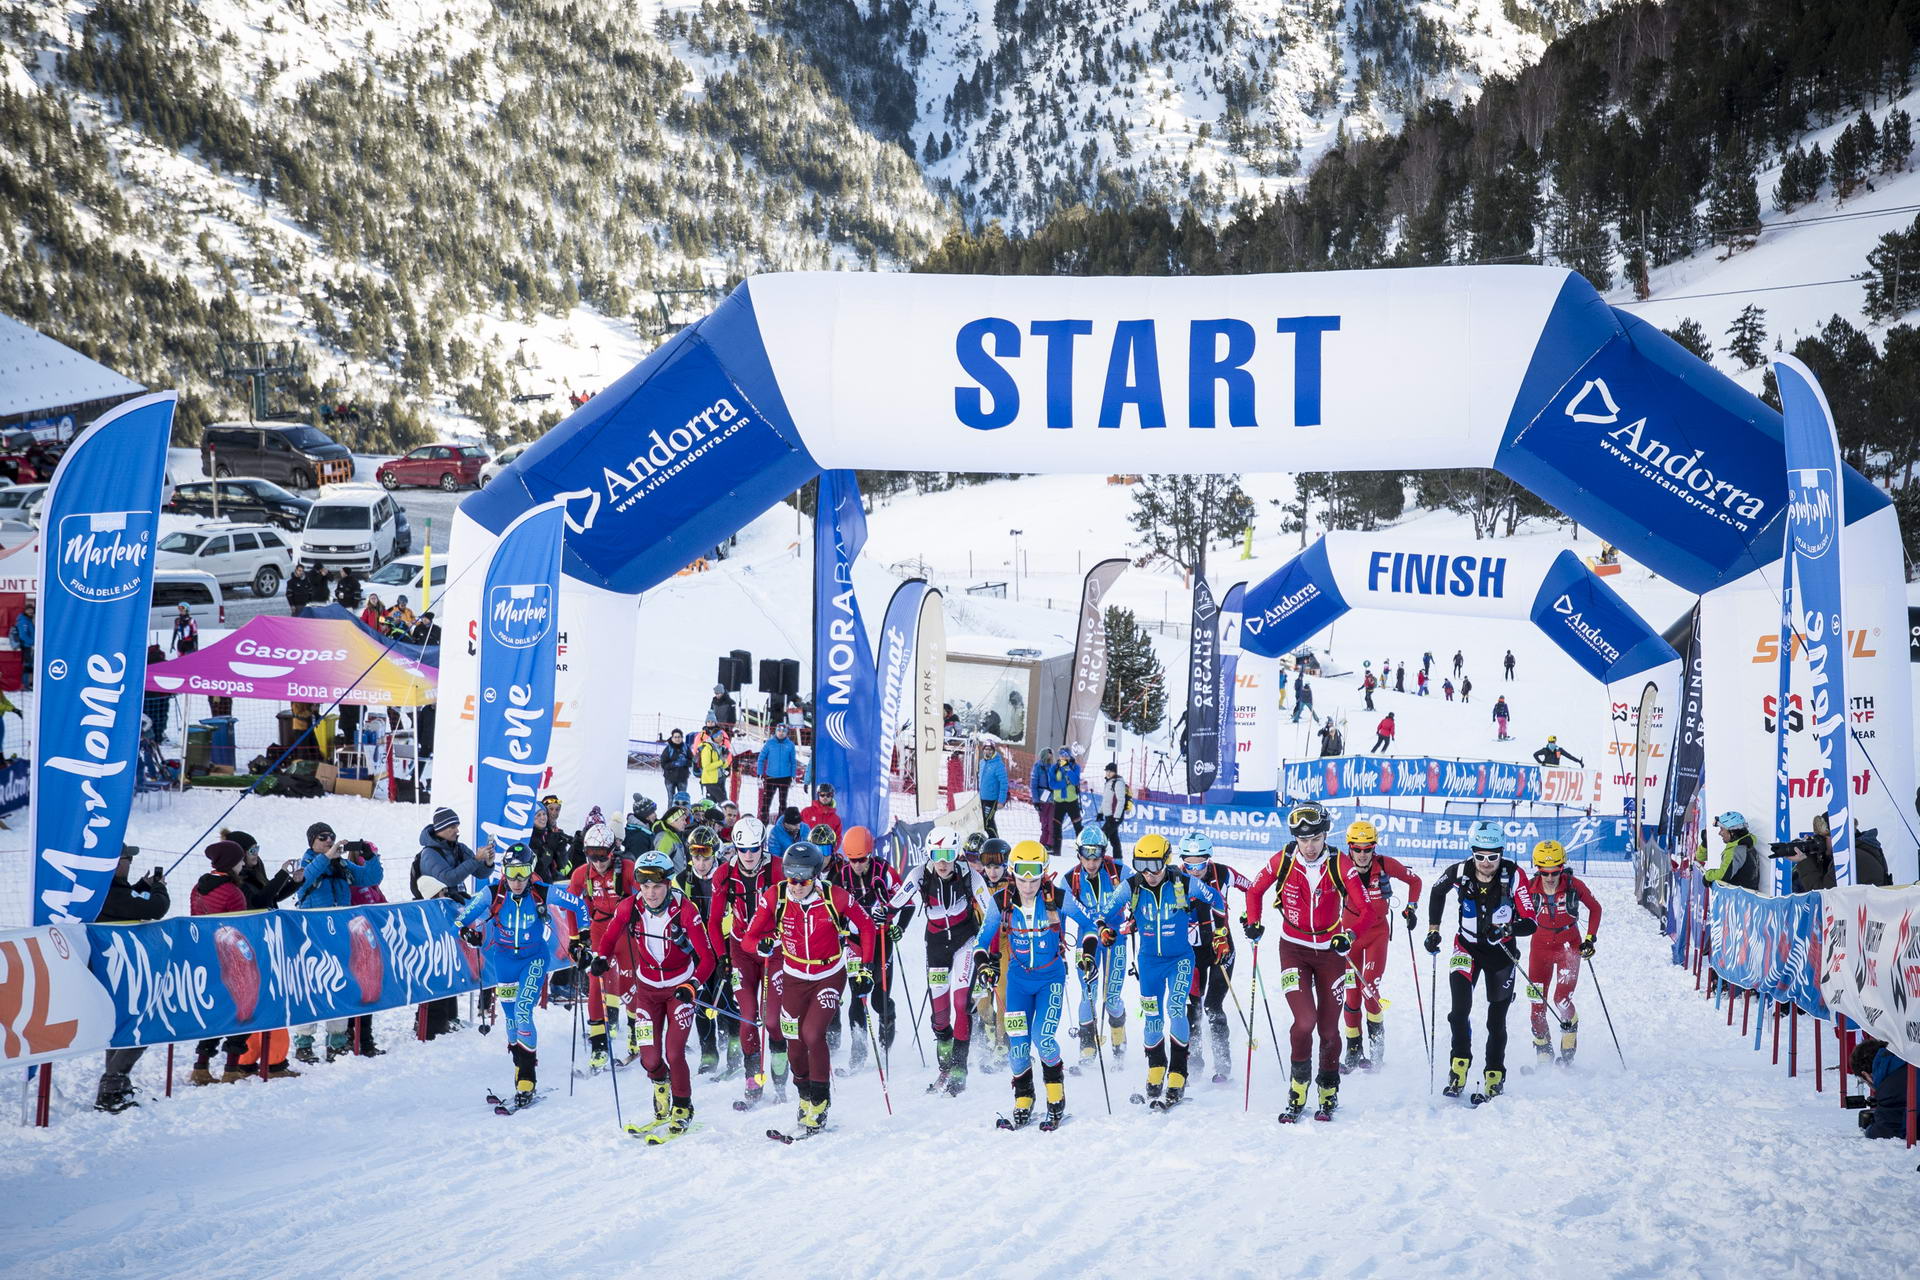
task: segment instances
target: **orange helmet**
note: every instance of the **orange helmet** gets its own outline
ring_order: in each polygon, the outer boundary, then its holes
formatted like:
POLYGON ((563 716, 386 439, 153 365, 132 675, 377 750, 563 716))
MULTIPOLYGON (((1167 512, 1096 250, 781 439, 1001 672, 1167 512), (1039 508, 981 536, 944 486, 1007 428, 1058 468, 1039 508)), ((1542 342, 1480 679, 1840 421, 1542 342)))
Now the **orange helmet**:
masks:
POLYGON ((857 825, 847 829, 841 838, 841 851, 848 860, 860 860, 868 857, 874 852, 874 841, 871 833, 865 826, 857 825))

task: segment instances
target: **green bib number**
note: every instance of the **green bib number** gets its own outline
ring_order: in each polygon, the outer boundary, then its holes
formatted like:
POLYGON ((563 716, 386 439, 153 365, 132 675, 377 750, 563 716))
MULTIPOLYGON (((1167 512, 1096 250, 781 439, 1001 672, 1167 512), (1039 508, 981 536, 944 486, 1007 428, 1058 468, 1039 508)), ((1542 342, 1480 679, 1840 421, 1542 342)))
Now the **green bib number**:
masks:
POLYGON ((1008 1011, 1005 1016, 1005 1031, 1010 1036, 1023 1036, 1028 1034, 1028 1015, 1024 1012, 1008 1011))
POLYGON ((799 1019, 783 1013, 780 1018, 780 1026, 783 1039, 798 1039, 800 1035, 799 1019))
POLYGON ((1158 996, 1143 996, 1141 1000, 1141 1017, 1146 1018, 1151 1018, 1159 1016, 1160 1008, 1160 1001, 1158 996))
POLYGON ((944 988, 948 983, 950 976, 950 970, 946 968, 936 968, 928 970, 928 979, 929 985, 935 988, 944 988))
POLYGON ((635 1023, 635 1041, 639 1046, 650 1047, 656 1043, 654 1023, 649 1019, 643 1019, 635 1023))

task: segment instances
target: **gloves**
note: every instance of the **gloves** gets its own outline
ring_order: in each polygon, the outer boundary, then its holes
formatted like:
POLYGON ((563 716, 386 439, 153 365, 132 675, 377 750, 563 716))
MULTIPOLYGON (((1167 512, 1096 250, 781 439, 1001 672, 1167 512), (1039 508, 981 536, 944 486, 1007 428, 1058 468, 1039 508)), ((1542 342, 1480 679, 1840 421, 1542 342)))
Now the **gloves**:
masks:
POLYGON ((612 966, 610 961, 606 956, 595 955, 588 965, 589 972, 595 976, 602 975, 612 966))
POLYGON ((468 945, 475 948, 481 947, 484 941, 484 934, 479 926, 468 926, 461 931, 462 940, 468 945))
POLYGON ((1401 914, 1409 933, 1414 932, 1417 926, 1417 911, 1414 905, 1410 903, 1403 908, 1401 914))
POLYGON ((778 945, 774 937, 770 936, 761 940, 756 949, 757 954, 763 958, 769 958, 773 956, 778 945))
POLYGON ((871 972, 861 962, 855 962, 848 967, 851 991, 857 996, 865 996, 873 989, 873 980, 871 972))
POLYGON ((887 937, 891 943, 898 943, 904 935, 906 927, 904 923, 893 923, 887 927, 887 937))
POLYGON ((868 909, 868 916, 878 925, 884 927, 891 916, 892 912, 888 903, 881 901, 868 909))
POLYGON ((1097 970, 1097 945, 1090 939, 1081 946, 1076 964, 1083 979, 1090 981, 1094 978, 1097 970))
POLYGON ((1334 933, 1330 941, 1330 947, 1335 953, 1344 955, 1350 951, 1353 943, 1353 936, 1350 932, 1343 930, 1334 933))
POLYGON ((1240 920, 1244 934, 1252 942, 1257 942, 1264 936, 1265 928, 1261 922, 1250 920, 1246 914, 1242 913, 1240 920))
POLYGON ((976 980, 984 981, 990 984, 997 982, 999 975, 999 959, 994 954, 983 950, 976 950, 975 955, 975 972, 976 980))
POLYGON ((1531 935, 1536 932, 1537 924, 1533 919, 1521 916, 1514 919, 1511 923, 1511 932, 1516 937, 1523 937, 1531 935))
POLYGON ((1425 950, 1430 954, 1437 955, 1441 945, 1441 936, 1439 928, 1429 928, 1424 941, 1425 950))
POLYGON ((684 952, 690 952, 691 948, 685 929, 678 919, 668 921, 664 936, 667 942, 672 946, 684 952))
POLYGON ((1227 961, 1232 952, 1232 943, 1230 934, 1224 927, 1215 931, 1212 942, 1212 948, 1217 961, 1223 964, 1227 961))
POLYGON ((1109 925, 1102 923, 1099 928, 1098 933, 1099 944, 1104 947, 1114 946, 1117 939, 1117 935, 1113 928, 1109 925))
POLYGON ((1580 953, 1583 958, 1590 958, 1595 954, 1596 946, 1596 941, 1594 937, 1588 936, 1583 941, 1580 947, 1580 953))
POLYGON ((696 988, 691 982, 680 984, 674 988, 672 993, 673 997, 678 1003, 692 1005, 696 999, 696 988))
POLYGON ((577 966, 585 964, 589 955, 588 942, 586 936, 577 934, 569 941, 568 950, 570 956, 577 966))

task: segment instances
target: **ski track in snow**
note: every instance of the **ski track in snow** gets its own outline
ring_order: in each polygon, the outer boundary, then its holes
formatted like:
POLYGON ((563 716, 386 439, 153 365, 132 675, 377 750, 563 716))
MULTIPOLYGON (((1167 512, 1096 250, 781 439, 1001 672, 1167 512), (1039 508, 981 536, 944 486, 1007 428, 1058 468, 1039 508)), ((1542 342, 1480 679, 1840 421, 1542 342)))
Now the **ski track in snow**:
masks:
MULTIPOLYGON (((1566 1273, 1624 1276, 1894 1275, 1907 1270, 1920 1235, 1890 1207, 1910 1202, 1914 1156, 1897 1143, 1865 1143, 1835 1098, 1769 1064, 1666 960, 1668 945, 1619 880, 1595 884, 1607 909, 1598 964, 1631 1070, 1619 1069, 1590 976, 1579 984, 1582 1042, 1576 1068, 1511 1078, 1511 1093, 1475 1111, 1429 1094, 1404 937, 1392 938, 1388 1064, 1378 1075, 1349 1077, 1335 1123, 1277 1126, 1283 1080, 1264 1036, 1255 1056, 1252 1112, 1240 1110, 1246 1041, 1235 1024, 1234 1084, 1213 1087, 1202 1069, 1185 1106, 1163 1117, 1125 1103, 1145 1071, 1133 1014, 1127 1064, 1109 1075, 1116 1114, 1106 1116, 1097 1072, 1067 1079, 1071 1122, 1057 1134, 995 1132, 992 1117, 1008 1108, 1008 1075, 976 1073, 962 1099, 932 1099, 903 1012, 887 1118, 873 1073, 834 1082, 833 1134, 791 1149, 766 1142, 765 1127, 792 1128, 794 1103, 733 1113, 738 1082, 693 1087, 702 1132, 653 1150, 616 1132, 610 1078, 581 1081, 567 1097, 569 1011, 554 1006, 540 1014, 543 1081, 557 1091, 525 1117, 494 1117, 482 1098, 511 1080, 503 1041, 470 1032, 425 1046, 410 1039, 410 1010, 379 1015, 384 1058, 305 1068, 302 1080, 190 1089, 183 1045, 175 1094, 116 1118, 88 1111, 97 1060, 59 1065, 61 1108, 52 1130, 10 1129, 0 1139, 0 1250, 8 1276, 219 1274, 271 1267, 283 1276, 396 1275, 462 1258, 485 1275, 861 1276, 1078 1275, 1190 1268, 1199 1274, 1380 1276, 1566 1273)), ((1509 1015, 1511 1068, 1530 1059, 1524 998, 1509 1015)), ((642 1072, 620 1072, 620 1097, 629 1118, 648 1106, 642 1072)), ((157 1094, 164 1050, 142 1061, 135 1082, 157 1094)), ((922 980, 919 947, 906 952, 906 978, 922 980)), ((1262 985, 1278 985, 1270 949, 1262 985)), ((1236 991, 1248 998, 1244 954, 1236 991)))

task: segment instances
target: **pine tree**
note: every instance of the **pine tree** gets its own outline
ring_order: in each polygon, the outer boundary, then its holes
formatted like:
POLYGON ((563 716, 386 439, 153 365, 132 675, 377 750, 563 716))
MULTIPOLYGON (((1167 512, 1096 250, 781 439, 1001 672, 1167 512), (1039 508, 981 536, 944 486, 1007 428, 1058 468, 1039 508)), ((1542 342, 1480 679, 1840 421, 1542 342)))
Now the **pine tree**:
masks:
POLYGON ((1867 256, 1868 271, 1860 276, 1865 288, 1864 312, 1870 319, 1881 320, 1904 313, 1920 304, 1920 218, 1916 218, 1915 223, 1905 231, 1884 233, 1867 256))
POLYGON ((1106 607, 1107 670, 1100 708, 1108 717, 1129 730, 1143 734, 1157 730, 1164 721, 1167 702, 1165 673, 1149 636, 1130 609, 1112 605, 1106 607))
POLYGON ((1674 328, 1661 331, 1669 337, 1702 360, 1711 363, 1712 359, 1711 344, 1703 327, 1694 319, 1686 317, 1674 328))
POLYGON ((1744 146, 1730 145, 1723 152, 1715 168, 1710 188, 1707 218, 1714 238, 1728 246, 1728 256, 1739 249, 1751 247, 1757 237, 1760 212, 1753 165, 1744 146))
POLYGON ((1882 172, 1900 172, 1905 170, 1913 148, 1912 121, 1910 114, 1900 108, 1889 112, 1880 132, 1880 168, 1882 172))
POLYGON ((1238 534, 1251 522, 1254 512, 1252 501, 1241 487, 1239 475, 1176 475, 1150 474, 1135 488, 1131 524, 1143 535, 1146 545, 1197 575, 1205 576, 1208 541, 1238 534))
POLYGON ((1857 124, 1850 124, 1837 136, 1831 156, 1831 172, 1836 196, 1844 201, 1858 189, 1874 158, 1875 143, 1872 124, 1868 119, 1866 138, 1861 137, 1857 124))
POLYGON ((1740 362, 1742 369, 1753 369, 1765 359, 1766 328, 1764 310, 1753 304, 1748 304, 1737 315, 1726 332, 1728 343, 1725 351, 1740 362))
POLYGON ((1807 153, 1797 145, 1784 156, 1780 176, 1772 190, 1773 207, 1782 212, 1791 212, 1794 208, 1812 198, 1814 193, 1808 188, 1806 174, 1808 163, 1807 153))

